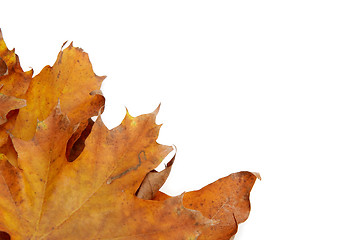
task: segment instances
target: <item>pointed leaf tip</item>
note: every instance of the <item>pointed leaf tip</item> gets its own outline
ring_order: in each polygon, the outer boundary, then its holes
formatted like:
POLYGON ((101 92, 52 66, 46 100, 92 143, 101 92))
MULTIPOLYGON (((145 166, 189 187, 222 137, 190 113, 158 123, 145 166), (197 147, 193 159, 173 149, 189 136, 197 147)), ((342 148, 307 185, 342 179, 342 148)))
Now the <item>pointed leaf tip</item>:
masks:
POLYGON ((256 172, 250 172, 255 176, 257 176, 255 177, 261 181, 262 179, 260 173, 256 172))
POLYGON ((126 114, 125 113, 125 118, 132 118, 132 116, 129 112, 128 108, 125 106, 126 114))
POLYGON ((159 112, 161 105, 161 103, 159 103, 158 107, 151 113, 154 114, 156 117, 159 112))
POLYGON ((61 50, 59 51, 62 51, 64 47, 68 42, 68 41, 69 40, 65 41, 61 47, 61 50))

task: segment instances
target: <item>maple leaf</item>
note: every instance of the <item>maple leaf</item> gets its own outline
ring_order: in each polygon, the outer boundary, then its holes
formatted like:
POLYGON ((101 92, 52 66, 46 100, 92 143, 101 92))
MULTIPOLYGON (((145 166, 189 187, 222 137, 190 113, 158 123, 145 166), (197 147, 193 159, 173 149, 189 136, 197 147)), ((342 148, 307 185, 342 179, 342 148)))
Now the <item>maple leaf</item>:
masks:
POLYGON ((22 71, 18 58, 14 52, 8 50, 0 34, 0 83, 4 85, 0 92, 0 239, 24 240, 57 239, 130 239, 140 240, 151 239, 191 239, 228 240, 236 233, 238 224, 245 221, 249 217, 250 208, 249 195, 258 175, 250 172, 238 172, 221 179, 197 191, 187 192, 173 198, 159 191, 166 180, 174 163, 175 156, 160 173, 154 170, 174 148, 156 143, 161 125, 155 124, 159 106, 154 112, 134 117, 127 112, 120 126, 110 130, 103 123, 99 114, 95 123, 89 118, 102 112, 105 99, 99 91, 103 77, 99 77, 94 74, 88 56, 81 49, 70 46, 60 52, 54 65, 45 67, 37 76, 22 71))

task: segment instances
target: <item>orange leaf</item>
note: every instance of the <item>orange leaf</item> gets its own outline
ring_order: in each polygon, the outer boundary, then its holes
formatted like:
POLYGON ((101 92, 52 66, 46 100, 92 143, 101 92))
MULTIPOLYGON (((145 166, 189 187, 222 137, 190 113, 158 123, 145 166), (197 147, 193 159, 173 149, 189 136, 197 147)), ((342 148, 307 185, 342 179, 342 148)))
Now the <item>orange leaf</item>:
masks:
POLYGON ((134 117, 127 112, 120 126, 110 130, 103 124, 100 115, 94 123, 90 118, 102 111, 105 99, 99 90, 103 78, 94 74, 87 54, 71 45, 59 53, 57 60, 53 67, 46 66, 35 78, 22 71, 17 57, 14 52, 8 50, 0 34, 1 79, 4 83, 0 98, 0 239, 24 240, 119 239, 137 240, 186 239, 228 240, 237 232, 237 225, 248 218, 250 210, 249 194, 258 175, 250 172, 241 172, 232 174, 196 191, 185 193, 179 196, 171 197, 159 191, 167 178, 173 165, 175 156, 160 173, 154 170, 174 148, 156 143, 161 125, 155 124, 159 106, 154 112, 134 117))
MULTIPOLYGON (((250 192, 257 178, 260 179, 260 175, 257 173, 245 172, 238 172, 223 178, 197 191, 188 192, 184 193, 183 203, 186 208, 193 209, 201 212, 206 217, 212 220, 216 220, 216 224, 203 227, 201 236, 197 239, 218 240, 222 239, 227 240, 233 236, 236 233, 238 224, 243 222, 248 218, 250 211, 250 203, 249 198, 250 192)), ((157 192, 152 200, 163 201, 171 197, 161 192, 157 192)))

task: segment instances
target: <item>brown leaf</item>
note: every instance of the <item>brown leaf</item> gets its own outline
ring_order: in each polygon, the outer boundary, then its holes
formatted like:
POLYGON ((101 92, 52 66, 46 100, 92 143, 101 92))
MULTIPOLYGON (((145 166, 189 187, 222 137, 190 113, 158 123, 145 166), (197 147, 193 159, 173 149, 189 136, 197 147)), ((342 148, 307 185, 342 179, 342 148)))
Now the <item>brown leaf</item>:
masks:
POLYGON ((149 200, 153 199, 159 190, 163 185, 167 179, 170 173, 172 165, 173 165, 175 159, 176 153, 173 158, 168 162, 165 168, 165 169, 160 172, 158 172, 155 170, 150 171, 146 176, 140 186, 136 194, 137 197, 147 200, 149 200))
POLYGON ((15 52, 8 50, 0 34, 0 56, 6 65, 7 73, 0 76, 3 86, 0 90, 0 115, 4 121, 0 125, 0 239, 30 240, 127 239, 132 240, 187 239, 228 240, 236 233, 238 224, 246 220, 250 211, 249 195, 258 174, 247 172, 234 173, 199 190, 172 197, 158 191, 169 175, 175 155, 162 172, 153 171, 174 148, 156 143, 161 125, 156 124, 156 118, 159 108, 151 113, 133 117, 128 112, 120 125, 110 131, 103 123, 100 115, 94 123, 90 116, 101 114, 105 100, 99 89, 103 78, 94 74, 87 54, 71 45, 59 53, 58 58, 53 67, 46 66, 41 73, 32 79, 29 73, 23 73, 15 52))
POLYGON ((250 211, 250 203, 249 198, 250 192, 257 178, 256 174, 248 172, 238 172, 221 179, 205 187, 198 191, 189 192, 184 194, 184 206, 188 208, 200 211, 207 218, 218 221, 218 223, 203 230, 203 234, 199 239, 217 240, 218 239, 228 239, 236 233, 238 224, 243 222, 248 218, 250 211))
MULTIPOLYGON (((236 233, 238 224, 243 222, 248 218, 250 211, 250 203, 249 198, 250 192, 257 178, 260 179, 260 175, 257 173, 245 172, 239 172, 220 179, 213 183, 208 185, 197 191, 188 192, 184 193, 183 202, 185 207, 191 209, 199 211, 206 217, 212 220, 217 220, 216 224, 202 228, 202 233, 198 239, 215 240, 227 240, 236 233)), ((171 197, 159 191, 152 200, 163 201, 171 197)))

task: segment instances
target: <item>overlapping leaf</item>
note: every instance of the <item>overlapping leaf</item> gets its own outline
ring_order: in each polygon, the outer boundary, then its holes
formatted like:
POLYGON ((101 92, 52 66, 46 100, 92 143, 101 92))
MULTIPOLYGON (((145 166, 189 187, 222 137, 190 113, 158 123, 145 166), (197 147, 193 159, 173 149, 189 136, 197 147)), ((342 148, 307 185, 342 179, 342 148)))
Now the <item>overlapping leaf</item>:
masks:
POLYGON ((19 59, 14 50, 10 51, 7 47, 3 39, 2 33, 0 28, 0 99, 0 148, 0 152, 5 154, 8 156, 8 160, 14 165, 16 165, 16 154, 11 142, 10 141, 8 133, 14 126, 17 115, 18 109, 24 107, 27 101, 23 98, 29 86, 32 77, 33 71, 24 72, 20 65, 19 59))
POLYGON ((37 239, 133 239, 137 240, 168 239, 191 239, 228 240, 236 233, 238 224, 246 220, 250 212, 249 194, 258 175, 248 172, 239 172, 219 180, 197 191, 185 193, 174 198, 158 191, 166 179, 174 162, 174 157, 162 172, 153 171, 174 148, 156 143, 160 127, 155 121, 158 108, 153 113, 132 117, 128 112, 120 125, 112 130, 107 129, 99 116, 94 124, 90 117, 100 112, 104 104, 104 99, 99 90, 103 78, 94 75, 87 54, 71 45, 60 53, 53 67, 46 66, 40 74, 31 79, 31 74, 22 72, 18 59, 14 52, 8 50, 1 37, 0 57, 6 66, 1 68, 1 83, 6 87, 0 96, 0 115, 2 122, 0 132, 4 137, 1 142, 0 151, 0 238, 9 235, 13 240, 37 239))

